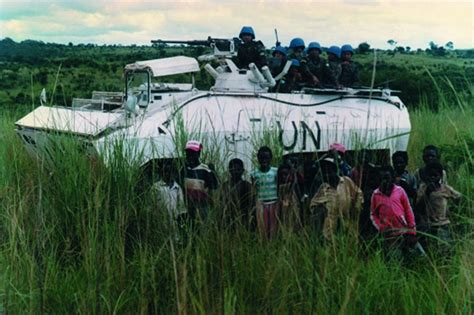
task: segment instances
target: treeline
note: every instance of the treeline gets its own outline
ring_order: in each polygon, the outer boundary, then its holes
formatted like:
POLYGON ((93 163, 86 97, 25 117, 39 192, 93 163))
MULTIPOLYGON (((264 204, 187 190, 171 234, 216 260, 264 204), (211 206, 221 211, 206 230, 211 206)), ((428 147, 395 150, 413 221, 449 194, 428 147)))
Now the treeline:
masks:
MULTIPOLYGON (((163 46, 136 46, 81 44, 77 45, 48 43, 32 40, 26 40, 18 43, 9 38, 4 38, 0 43, 0 106, 14 106, 36 102, 41 90, 44 86, 52 103, 60 105, 69 105, 74 97, 88 98, 93 90, 118 91, 123 90, 122 70, 125 65, 136 61, 182 55, 196 57, 207 52, 209 48, 201 47, 163 46)), ((387 51, 377 50, 376 86, 401 90, 401 99, 410 106, 415 107, 422 103, 435 109, 439 106, 440 92, 447 105, 455 104, 458 97, 472 97, 474 76, 474 50, 454 50, 449 55, 441 56, 425 51, 417 51, 413 53, 401 52, 397 54, 396 49, 387 51)), ((362 43, 359 47, 354 59, 359 65, 363 85, 370 85, 372 74, 373 52, 368 43, 362 43)), ((196 79, 197 88, 208 89, 212 84, 212 78, 202 70, 196 79)), ((184 77, 179 76, 170 79, 176 82, 184 77)))

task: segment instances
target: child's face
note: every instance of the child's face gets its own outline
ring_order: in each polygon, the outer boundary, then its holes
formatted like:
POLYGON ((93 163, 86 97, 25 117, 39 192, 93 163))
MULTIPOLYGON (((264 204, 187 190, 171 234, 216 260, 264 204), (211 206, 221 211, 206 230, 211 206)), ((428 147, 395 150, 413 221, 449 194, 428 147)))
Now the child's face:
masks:
POLYGON ((393 159, 393 166, 396 172, 399 173, 404 173, 402 172, 406 169, 407 163, 402 157, 401 157, 398 156, 393 159))
POLYGON ((392 174, 388 171, 382 171, 379 173, 380 179, 380 188, 383 190, 387 190, 391 188, 393 184, 393 179, 392 174))
POLYGON ((261 170, 263 171, 267 171, 270 167, 270 163, 272 158, 270 153, 266 151, 262 151, 258 156, 258 161, 260 165, 261 170))
POLYGON ((195 151, 191 150, 186 150, 186 160, 187 164, 193 166, 197 164, 199 164, 200 152, 195 151))
POLYGON ((437 170, 430 170, 427 175, 428 175, 428 180, 433 184, 439 184, 441 180, 442 176, 442 174, 437 170))
POLYGON ((168 182, 170 182, 172 180, 173 174, 171 165, 164 165, 162 169, 161 174, 163 181, 168 182))
POLYGON ((232 179, 236 180, 240 180, 241 179, 244 172, 244 168, 241 165, 237 164, 231 164, 229 168, 229 172, 232 179))
POLYGON ((423 160, 425 163, 426 164, 434 162, 438 162, 438 157, 439 159, 437 152, 434 150, 426 150, 423 154, 423 160))
POLYGON ((290 170, 287 168, 281 168, 279 171, 278 178, 278 182, 281 184, 283 184, 291 182, 291 177, 290 170))
POLYGON ((337 187, 337 185, 339 182, 339 177, 336 164, 332 166, 324 166, 321 171, 322 171, 323 181, 327 183, 333 187, 337 187))

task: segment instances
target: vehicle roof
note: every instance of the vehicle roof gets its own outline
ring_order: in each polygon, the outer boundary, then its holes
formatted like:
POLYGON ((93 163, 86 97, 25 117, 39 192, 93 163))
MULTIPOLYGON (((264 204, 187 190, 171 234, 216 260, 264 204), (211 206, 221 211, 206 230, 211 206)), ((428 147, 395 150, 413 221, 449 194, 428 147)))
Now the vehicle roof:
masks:
POLYGON ((159 77, 178 74, 184 73, 199 72, 199 65, 196 59, 191 57, 179 56, 165 58, 150 60, 142 61, 138 61, 132 64, 125 65, 125 71, 130 70, 148 70, 152 72, 153 77, 159 77))

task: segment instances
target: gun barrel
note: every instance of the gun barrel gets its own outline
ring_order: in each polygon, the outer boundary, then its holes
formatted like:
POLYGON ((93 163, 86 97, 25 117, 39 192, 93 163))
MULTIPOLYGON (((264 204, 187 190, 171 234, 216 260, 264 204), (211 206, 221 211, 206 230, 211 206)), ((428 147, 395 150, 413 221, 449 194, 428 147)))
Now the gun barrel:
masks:
POLYGON ((152 40, 151 42, 154 44, 182 44, 194 46, 208 46, 210 45, 210 41, 208 40, 192 40, 188 41, 182 40, 163 40, 157 39, 159 40, 152 40))

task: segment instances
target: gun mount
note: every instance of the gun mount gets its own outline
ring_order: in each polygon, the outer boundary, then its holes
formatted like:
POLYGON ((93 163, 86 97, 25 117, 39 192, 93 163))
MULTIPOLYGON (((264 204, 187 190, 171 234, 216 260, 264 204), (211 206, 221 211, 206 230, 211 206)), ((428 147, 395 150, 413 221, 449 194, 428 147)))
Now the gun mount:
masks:
POLYGON ((203 61, 207 61, 212 60, 217 58, 222 59, 231 58, 237 55, 237 50, 241 42, 239 38, 233 37, 235 38, 229 39, 213 38, 209 36, 206 40, 191 40, 187 41, 181 40, 162 40, 160 39, 151 41, 152 43, 157 45, 162 44, 182 44, 192 46, 204 46, 209 47, 213 50, 213 54, 200 56, 199 60, 203 61))

